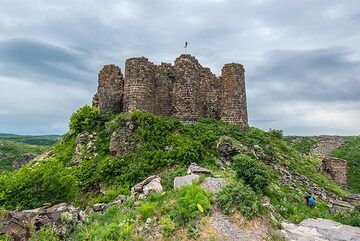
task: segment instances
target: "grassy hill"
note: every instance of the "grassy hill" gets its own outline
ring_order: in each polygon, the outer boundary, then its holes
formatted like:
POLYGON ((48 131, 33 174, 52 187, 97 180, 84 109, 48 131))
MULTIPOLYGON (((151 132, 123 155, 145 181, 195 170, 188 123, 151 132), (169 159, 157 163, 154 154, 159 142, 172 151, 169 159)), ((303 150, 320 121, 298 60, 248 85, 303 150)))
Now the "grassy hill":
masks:
POLYGON ((25 136, 10 134, 0 134, 0 173, 4 170, 8 170, 8 171, 13 169, 12 165, 13 161, 17 160, 20 156, 26 153, 40 154, 50 146, 54 144, 59 138, 59 136, 25 136))
MULTIPOLYGON (((160 176, 164 192, 153 194, 140 202, 130 199, 122 204, 110 207, 103 213, 89 214, 85 225, 72 230, 66 240, 144 240, 146 236, 143 231, 149 226, 149 217, 152 226, 162 234, 164 240, 177 239, 196 239, 205 234, 200 232, 198 226, 206 226, 211 210, 219 209, 225 214, 236 220, 242 217, 245 223, 255 221, 265 223, 270 230, 276 230, 281 220, 285 219, 296 223, 308 217, 320 217, 332 219, 351 225, 360 225, 359 213, 349 213, 329 214, 329 201, 318 199, 316 208, 311 209, 304 204, 304 195, 310 191, 309 185, 315 185, 327 192, 339 197, 348 193, 332 181, 329 175, 320 171, 321 162, 318 158, 305 156, 289 145, 283 137, 281 131, 274 130, 266 132, 256 128, 241 129, 235 126, 211 119, 204 119, 192 124, 184 124, 173 118, 155 116, 149 113, 136 111, 129 115, 124 114, 112 115, 102 113, 96 108, 85 106, 72 115, 70 122, 70 131, 61 138, 51 149, 47 157, 42 160, 34 160, 20 169, 12 172, 7 172, 0 176, 0 209, 27 209, 39 207, 46 203, 56 204, 64 201, 85 209, 96 203, 105 203, 110 202, 120 195, 128 196, 133 185, 154 174, 160 176), (212 176, 224 178, 228 185, 217 195, 205 192, 199 185, 204 176, 193 185, 178 189, 173 188, 174 177, 185 175, 188 166, 192 161, 212 171, 212 176), (223 140, 227 140, 232 152, 223 167, 218 163, 225 158, 219 149, 219 144, 223 140), (117 153, 109 150, 111 139, 115 132, 120 138, 117 153), (285 173, 295 173, 297 178, 289 183, 281 181, 285 173)), ((34 235, 33 240, 47 240, 54 235, 50 230, 44 229, 34 235)), ((280 240, 275 234, 272 240, 280 240)))

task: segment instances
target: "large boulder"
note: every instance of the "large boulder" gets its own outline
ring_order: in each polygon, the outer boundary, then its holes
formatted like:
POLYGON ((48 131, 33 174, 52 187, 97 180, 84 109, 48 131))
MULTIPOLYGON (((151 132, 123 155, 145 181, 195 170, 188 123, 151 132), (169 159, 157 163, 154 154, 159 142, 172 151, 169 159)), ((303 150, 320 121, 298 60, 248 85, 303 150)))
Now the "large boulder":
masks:
POLYGON ((36 231, 43 227, 49 227, 57 234, 61 237, 65 237, 70 232, 74 230, 68 229, 84 223, 84 212, 79 209, 65 203, 62 203, 57 205, 30 210, 20 211, 1 211, 0 216, 0 235, 3 234, 7 235, 12 240, 27 240, 30 236, 30 231, 34 230, 36 231))
POLYGON ((32 160, 36 157, 36 155, 31 153, 26 153, 22 155, 17 159, 13 162, 13 168, 17 169, 21 167, 32 160))
POLYGON ((112 132, 110 140, 110 143, 109 150, 111 154, 116 156, 119 157, 123 156, 125 153, 133 151, 136 149, 136 143, 131 137, 132 134, 135 129, 135 126, 129 121, 122 121, 119 128, 112 132))
POLYGON ((188 175, 179 177, 175 177, 174 182, 174 187, 175 189, 186 185, 191 185, 194 181, 199 179, 200 176, 195 174, 192 174, 188 175))
POLYGON ((226 181, 222 178, 220 178, 206 177, 202 183, 200 185, 203 189, 209 192, 214 193, 218 192, 222 187, 226 185, 226 181))
POLYGON ((161 184, 161 178, 155 175, 154 175, 147 178, 141 182, 137 184, 131 188, 131 198, 133 198, 133 199, 137 197, 140 199, 141 199, 153 192, 163 192, 163 188, 161 184))
POLYGON ((290 223, 284 222, 282 223, 283 229, 281 232, 287 240, 292 241, 356 241, 360 240, 360 228, 341 224, 337 222, 330 220, 318 218, 316 219, 308 219, 304 220, 298 225, 290 223))

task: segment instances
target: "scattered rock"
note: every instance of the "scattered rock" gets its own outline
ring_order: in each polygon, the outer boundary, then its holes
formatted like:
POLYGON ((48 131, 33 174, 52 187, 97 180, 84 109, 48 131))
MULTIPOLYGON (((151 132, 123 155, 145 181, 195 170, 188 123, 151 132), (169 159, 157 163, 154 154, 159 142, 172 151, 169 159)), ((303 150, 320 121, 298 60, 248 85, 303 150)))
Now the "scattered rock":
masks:
POLYGON ((189 167, 188 168, 187 174, 211 174, 211 171, 200 166, 195 163, 191 163, 189 167))
POLYGON ((227 160, 231 160, 231 157, 239 153, 240 149, 241 149, 242 145, 232 138, 227 136, 224 136, 220 138, 217 143, 217 149, 220 155, 221 156, 225 158, 227 160))
POLYGON ((36 157, 36 155, 31 153, 26 153, 22 155, 19 158, 13 162, 13 168, 17 169, 21 167, 32 160, 36 157))
POLYGON ((75 145, 74 156, 72 160, 72 165, 76 166, 77 165, 83 160, 89 160, 97 156, 95 142, 97 135, 95 132, 91 134, 87 133, 89 132, 86 132, 79 134, 75 141, 75 145))
POLYGON ((360 206, 360 194, 347 194, 349 195, 345 195, 343 198, 343 201, 349 202, 351 204, 355 206, 360 206))
POLYGON ((119 157, 123 156, 125 153, 133 151, 136 149, 136 144, 131 138, 131 136, 134 130, 135 130, 135 126, 129 121, 122 120, 122 124, 121 122, 120 125, 121 127, 114 131, 111 136, 109 150, 111 154, 116 156, 119 157))
POLYGON ((194 180, 198 180, 200 176, 195 174, 192 174, 188 175, 179 177, 175 177, 174 182, 174 187, 175 189, 185 185, 190 185, 192 184, 194 180))
POLYGON ((65 203, 60 204, 50 207, 40 208, 31 210, 17 211, 1 211, 0 214, 2 218, 0 220, 0 235, 3 234, 7 235, 11 240, 28 240, 30 237, 30 230, 38 230, 42 227, 46 226, 52 228, 55 233, 61 237, 65 237, 72 230, 68 230, 68 227, 75 227, 76 225, 80 225, 84 223, 84 212, 79 209, 65 203))
POLYGON ((202 188, 209 192, 214 193, 218 192, 224 185, 225 187, 226 181, 222 178, 218 178, 206 177, 202 183, 200 185, 202 188))
POLYGON ((127 200, 127 197, 124 195, 119 195, 113 202, 113 204, 121 204, 127 200))
POLYGON ((163 192, 163 188, 161 184, 161 178, 155 175, 154 175, 147 178, 143 181, 137 184, 131 188, 131 198, 135 198, 137 196, 141 199, 153 192, 163 192))
POLYGON ((284 222, 282 223, 283 229, 281 232, 289 241, 360 241, 360 228, 341 224, 337 222, 330 220, 318 218, 319 219, 307 219, 303 221, 298 225, 290 223, 284 222))
POLYGON ((92 208, 94 211, 95 212, 102 212, 107 208, 110 206, 111 206, 111 204, 105 203, 97 203, 93 205, 92 208))
POLYGON ((354 211, 355 207, 350 204, 349 202, 338 200, 332 200, 330 209, 330 213, 333 214, 340 212, 349 212, 354 211))

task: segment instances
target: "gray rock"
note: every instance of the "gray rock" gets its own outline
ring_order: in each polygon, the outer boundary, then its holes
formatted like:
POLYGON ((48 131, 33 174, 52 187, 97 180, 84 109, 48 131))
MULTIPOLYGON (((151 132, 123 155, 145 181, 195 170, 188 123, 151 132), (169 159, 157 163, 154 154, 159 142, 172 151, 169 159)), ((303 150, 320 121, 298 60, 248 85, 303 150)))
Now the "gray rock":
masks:
POLYGON ((101 212, 105 210, 108 206, 108 204, 106 203, 97 203, 93 205, 92 208, 95 212, 101 212))
POLYGON ((133 199, 137 196, 141 197, 139 198, 143 198, 145 197, 149 194, 153 192, 163 192, 163 188, 161 184, 161 178, 155 175, 154 175, 147 178, 141 182, 137 184, 131 188, 131 198, 133 198, 133 199))
POLYGON ((124 195, 119 195, 113 202, 113 204, 121 204, 127 200, 127 197, 124 195))
POLYGON ((214 193, 218 192, 224 185, 225 187, 226 181, 222 178, 218 178, 206 177, 202 183, 200 185, 202 188, 209 192, 214 193))
POLYGON ((22 155, 19 158, 13 162, 13 168, 17 169, 21 167, 32 160, 36 157, 36 155, 31 153, 26 153, 22 155))
POLYGON ((98 155, 96 152, 95 140, 98 134, 94 133, 90 134, 87 132, 85 132, 78 135, 75 141, 75 146, 74 153, 72 161, 72 165, 76 166, 84 160, 89 160, 93 158, 98 155))
POLYGON ((211 174, 211 171, 200 166, 195 163, 191 163, 188 168, 187 174, 211 174))
POLYGON ((199 179, 199 175, 193 174, 188 175, 179 177, 175 177, 174 182, 174 187, 175 189, 185 185, 191 185, 193 182, 194 181, 199 179))
POLYGON ((37 230, 42 227, 46 226, 51 228, 55 233, 61 237, 65 237, 68 232, 70 232, 69 227, 74 227, 77 225, 81 225, 84 221, 83 212, 79 209, 65 203, 60 204, 50 207, 40 208, 31 210, 17 211, 1 211, 0 214, 2 217, 0 220, 0 234, 6 234, 12 240, 28 240, 30 236, 30 232, 33 230, 37 230))
POLYGON ((303 221, 298 225, 286 222, 282 223, 283 229, 281 232, 289 241, 360 241, 360 228, 341 224, 337 222, 330 220, 318 218, 319 219, 307 219, 303 221))
POLYGON ((135 130, 135 126, 129 121, 122 121, 124 122, 120 123, 121 127, 115 130, 112 134, 110 139, 110 143, 109 150, 111 154, 116 156, 119 157, 123 156, 124 154, 135 150, 136 148, 136 144, 131 138, 131 136, 134 130, 135 130))

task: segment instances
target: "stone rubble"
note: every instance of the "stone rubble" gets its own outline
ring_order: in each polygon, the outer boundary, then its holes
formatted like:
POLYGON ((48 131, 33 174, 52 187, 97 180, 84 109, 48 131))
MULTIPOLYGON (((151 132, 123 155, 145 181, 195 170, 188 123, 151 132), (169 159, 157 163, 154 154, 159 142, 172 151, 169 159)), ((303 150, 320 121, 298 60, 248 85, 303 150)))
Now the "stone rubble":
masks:
POLYGON ((53 229, 53 231, 61 237, 65 237, 66 234, 72 231, 67 229, 69 227, 73 228, 78 225, 82 225, 84 222, 85 213, 79 209, 65 203, 61 203, 50 207, 45 207, 31 210, 17 211, 0 211, 0 235, 3 234, 7 235, 12 240, 17 240, 21 241, 30 239, 30 232, 33 230, 38 230, 42 227, 49 227, 53 229))
POLYGON ((36 158, 36 155, 31 153, 26 153, 22 155, 19 158, 13 162, 13 168, 17 169, 21 167, 35 158, 36 158))

